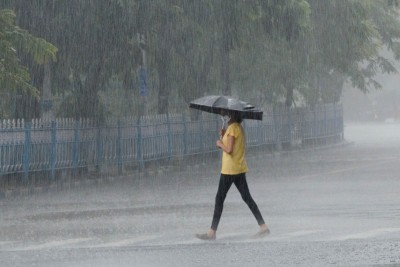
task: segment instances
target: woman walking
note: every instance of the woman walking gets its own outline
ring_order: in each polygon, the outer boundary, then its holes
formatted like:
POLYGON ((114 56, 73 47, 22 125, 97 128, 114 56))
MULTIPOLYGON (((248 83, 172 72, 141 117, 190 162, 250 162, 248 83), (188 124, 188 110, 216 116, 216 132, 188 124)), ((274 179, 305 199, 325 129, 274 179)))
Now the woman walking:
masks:
POLYGON ((218 191, 216 195, 214 213, 210 229, 206 233, 200 234, 196 234, 196 237, 203 240, 216 240, 216 233, 223 209, 224 200, 232 184, 235 184, 240 193, 242 198, 248 206, 255 217, 260 228, 257 234, 260 237, 269 234, 269 228, 265 223, 257 205, 250 194, 246 178, 246 173, 248 170, 247 164, 245 158, 245 139, 244 130, 241 124, 242 120, 239 113, 230 112, 230 118, 226 131, 221 130, 221 140, 216 140, 216 146, 223 150, 222 159, 222 165, 218 191))

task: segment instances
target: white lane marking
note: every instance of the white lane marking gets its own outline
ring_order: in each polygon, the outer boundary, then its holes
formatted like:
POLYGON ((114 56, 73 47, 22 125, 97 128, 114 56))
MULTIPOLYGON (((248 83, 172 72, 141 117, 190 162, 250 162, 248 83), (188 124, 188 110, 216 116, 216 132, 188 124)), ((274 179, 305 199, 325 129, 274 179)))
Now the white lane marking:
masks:
POLYGON ((141 242, 148 241, 156 239, 160 237, 159 235, 151 235, 147 236, 144 236, 134 237, 126 239, 117 240, 112 242, 108 242, 100 244, 89 246, 87 247, 93 248, 97 248, 116 247, 122 247, 135 244, 141 242))
POLYGON ((49 249, 66 246, 70 246, 71 245, 89 241, 94 239, 90 238, 79 238, 75 239, 71 239, 61 240, 50 241, 45 243, 34 245, 30 245, 23 247, 17 247, 5 249, 1 249, 0 251, 10 251, 8 252, 15 251, 21 251, 38 250, 49 249))
POLYGON ((366 239, 376 237, 385 234, 400 232, 400 228, 377 228, 379 229, 375 229, 363 232, 351 234, 334 238, 332 239, 343 241, 343 240, 360 239, 366 239))

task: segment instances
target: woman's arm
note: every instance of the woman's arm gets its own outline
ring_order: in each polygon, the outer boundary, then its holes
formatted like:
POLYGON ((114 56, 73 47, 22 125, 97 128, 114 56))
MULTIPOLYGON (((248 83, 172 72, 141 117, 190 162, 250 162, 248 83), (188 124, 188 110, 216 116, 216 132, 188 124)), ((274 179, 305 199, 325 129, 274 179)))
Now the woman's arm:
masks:
POLYGON ((223 151, 229 154, 233 153, 234 143, 235 138, 232 136, 228 135, 227 140, 228 141, 226 147, 221 140, 217 140, 216 143, 217 147, 221 148, 223 151))

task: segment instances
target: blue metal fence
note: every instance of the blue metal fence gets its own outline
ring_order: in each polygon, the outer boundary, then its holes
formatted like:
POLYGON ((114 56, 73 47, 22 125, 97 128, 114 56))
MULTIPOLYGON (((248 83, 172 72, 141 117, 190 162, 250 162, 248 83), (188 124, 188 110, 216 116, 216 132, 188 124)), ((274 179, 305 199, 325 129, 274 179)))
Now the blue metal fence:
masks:
MULTIPOLYGON (((31 173, 42 171, 47 172, 51 179, 55 179, 57 170, 69 169, 73 171, 83 168, 94 168, 99 169, 112 165, 117 166, 118 172, 122 171, 127 164, 141 166, 146 162, 172 158, 176 156, 181 156, 208 153, 216 151, 215 140, 222 123, 217 115, 202 113, 198 119, 192 120, 184 115, 161 115, 141 117, 140 119, 123 119, 107 123, 107 126, 97 127, 89 120, 57 120, 49 123, 36 120, 29 122, 17 121, 8 121, 0 122, 0 176, 12 174, 20 174, 23 180, 27 182, 31 173)), ((341 105, 325 105, 312 108, 276 108, 265 111, 263 121, 255 121, 247 120, 243 123, 246 131, 247 143, 249 147, 271 145, 279 149, 285 144, 295 143, 300 144, 315 140, 343 139, 343 114, 341 105)))

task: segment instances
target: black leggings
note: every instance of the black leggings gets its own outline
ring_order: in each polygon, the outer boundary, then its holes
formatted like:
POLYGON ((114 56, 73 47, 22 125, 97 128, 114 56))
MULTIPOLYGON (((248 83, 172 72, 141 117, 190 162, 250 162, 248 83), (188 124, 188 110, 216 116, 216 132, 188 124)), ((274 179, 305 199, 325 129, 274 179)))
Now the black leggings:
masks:
POLYGON ((265 224, 263 218, 259 210, 257 205, 251 196, 246 179, 245 173, 234 175, 229 175, 221 174, 218 190, 215 200, 215 206, 213 218, 211 228, 216 231, 222 214, 224 201, 229 190, 233 182, 240 193, 242 198, 248 206, 252 212, 256 219, 259 225, 265 224))

